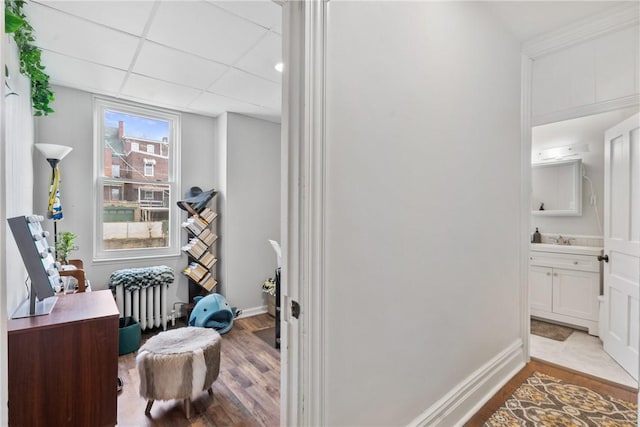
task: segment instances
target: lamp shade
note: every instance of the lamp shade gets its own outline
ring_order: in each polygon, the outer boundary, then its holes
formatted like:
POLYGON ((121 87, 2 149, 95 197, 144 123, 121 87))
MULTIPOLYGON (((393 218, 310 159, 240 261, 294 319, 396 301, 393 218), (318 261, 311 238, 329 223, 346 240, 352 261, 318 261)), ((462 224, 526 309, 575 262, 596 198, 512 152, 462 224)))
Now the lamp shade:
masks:
POLYGON ((42 153, 47 159, 52 159, 61 160, 68 154, 72 151, 72 147, 60 145, 39 143, 35 145, 36 149, 42 153))

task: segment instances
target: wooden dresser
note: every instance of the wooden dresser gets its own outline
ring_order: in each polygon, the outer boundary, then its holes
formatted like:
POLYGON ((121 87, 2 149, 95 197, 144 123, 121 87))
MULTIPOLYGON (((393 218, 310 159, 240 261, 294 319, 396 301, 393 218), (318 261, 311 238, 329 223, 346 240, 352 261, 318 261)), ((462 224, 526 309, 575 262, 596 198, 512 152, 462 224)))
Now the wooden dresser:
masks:
POLYGON ((9 319, 8 324, 8 392, 9 425, 34 427, 41 426, 114 426, 117 420, 118 333, 119 313, 111 292, 106 290, 60 296, 50 315, 19 319, 9 319))

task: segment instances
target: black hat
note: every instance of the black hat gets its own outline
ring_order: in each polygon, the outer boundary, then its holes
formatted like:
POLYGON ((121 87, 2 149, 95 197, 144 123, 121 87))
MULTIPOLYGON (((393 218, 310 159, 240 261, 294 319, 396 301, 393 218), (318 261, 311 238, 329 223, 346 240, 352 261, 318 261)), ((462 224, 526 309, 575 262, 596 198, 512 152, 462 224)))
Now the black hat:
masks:
POLYGON ((199 187, 196 186, 192 187, 185 193, 184 197, 185 199, 189 199, 197 196, 201 194, 203 190, 199 187))
POLYGON ((207 191, 203 191, 200 187, 194 186, 189 189, 185 194, 185 198, 182 200, 177 202, 178 207, 184 210, 187 210, 184 205, 184 203, 189 204, 191 208, 195 211, 199 213, 207 204, 217 193, 212 189, 207 191))

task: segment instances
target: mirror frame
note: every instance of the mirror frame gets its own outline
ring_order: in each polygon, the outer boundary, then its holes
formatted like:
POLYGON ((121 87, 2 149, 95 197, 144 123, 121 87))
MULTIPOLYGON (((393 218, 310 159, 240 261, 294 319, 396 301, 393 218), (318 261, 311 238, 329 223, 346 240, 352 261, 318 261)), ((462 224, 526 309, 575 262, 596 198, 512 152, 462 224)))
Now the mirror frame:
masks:
MULTIPOLYGON (((576 207, 574 209, 558 210, 531 210, 531 214, 535 216, 582 216, 582 159, 572 159, 570 160, 550 161, 538 163, 531 163, 532 170, 535 169, 548 168, 562 166, 573 166, 572 176, 573 178, 573 194, 576 207)), ((533 178, 532 180, 532 195, 533 193, 533 178)))

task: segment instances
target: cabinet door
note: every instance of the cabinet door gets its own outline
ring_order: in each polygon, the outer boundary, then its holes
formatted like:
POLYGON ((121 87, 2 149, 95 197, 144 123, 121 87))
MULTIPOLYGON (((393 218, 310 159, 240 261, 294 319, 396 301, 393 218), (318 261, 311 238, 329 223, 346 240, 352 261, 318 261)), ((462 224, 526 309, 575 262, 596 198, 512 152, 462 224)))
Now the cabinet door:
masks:
POLYGON ((529 300, 531 309, 548 312, 552 312, 552 293, 553 289, 552 284, 552 269, 547 267, 531 266, 529 270, 529 300))
POLYGON ((561 269, 553 269, 553 312, 587 320, 598 321, 598 297, 600 288, 599 273, 577 271, 561 269))

